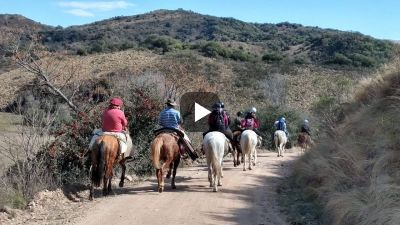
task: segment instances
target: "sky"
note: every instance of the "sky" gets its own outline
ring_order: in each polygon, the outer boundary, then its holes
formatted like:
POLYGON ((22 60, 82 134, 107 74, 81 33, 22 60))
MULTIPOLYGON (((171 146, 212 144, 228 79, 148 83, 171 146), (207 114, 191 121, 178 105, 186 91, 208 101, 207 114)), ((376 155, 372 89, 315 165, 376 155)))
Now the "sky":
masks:
POLYGON ((394 0, 71 0, 0 0, 0 14, 20 14, 43 24, 55 26, 59 25, 65 27, 73 25, 81 25, 117 16, 128 16, 146 13, 158 9, 169 9, 174 10, 180 8, 204 14, 222 17, 232 17, 246 22, 267 23, 291 22, 309 26, 317 26, 323 28, 331 28, 346 31, 355 31, 381 39, 400 40, 400 0, 394 0))

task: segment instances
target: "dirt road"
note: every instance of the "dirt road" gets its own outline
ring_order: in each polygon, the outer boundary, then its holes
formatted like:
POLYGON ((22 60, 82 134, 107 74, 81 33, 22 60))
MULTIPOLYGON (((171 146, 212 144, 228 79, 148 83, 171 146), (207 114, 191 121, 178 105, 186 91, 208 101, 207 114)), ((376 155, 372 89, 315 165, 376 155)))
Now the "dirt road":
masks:
POLYGON ((223 185, 216 194, 212 191, 207 180, 207 172, 205 167, 179 168, 176 181, 177 189, 172 191, 168 180, 164 193, 159 194, 156 190, 157 183, 155 178, 136 186, 126 187, 117 194, 106 198, 99 197, 92 203, 88 203, 86 212, 72 223, 88 225, 111 224, 211 224, 286 224, 285 215, 281 215, 277 202, 276 188, 283 176, 287 174, 292 162, 298 155, 297 151, 288 152, 283 158, 277 158, 276 153, 266 152, 259 153, 257 165, 253 170, 242 171, 242 164, 238 168, 233 167, 232 159, 228 158, 224 161, 224 172, 223 185))

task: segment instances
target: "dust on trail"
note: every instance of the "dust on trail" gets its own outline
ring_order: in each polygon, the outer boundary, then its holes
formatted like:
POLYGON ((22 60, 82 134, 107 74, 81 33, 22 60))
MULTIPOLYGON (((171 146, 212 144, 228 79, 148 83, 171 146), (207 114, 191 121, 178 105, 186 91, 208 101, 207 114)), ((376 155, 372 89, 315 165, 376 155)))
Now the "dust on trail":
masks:
POLYGON ((206 167, 202 166, 178 169, 176 181, 177 189, 172 190, 168 179, 163 193, 157 193, 157 182, 155 177, 138 185, 126 187, 122 189, 114 188, 116 195, 104 198, 99 196, 100 190, 97 191, 97 197, 93 202, 87 203, 85 209, 81 212, 79 217, 68 222, 75 224, 95 225, 104 224, 212 224, 272 224, 276 225, 287 224, 285 216, 280 211, 277 201, 278 196, 276 192, 277 186, 290 171, 292 162, 299 157, 298 149, 293 149, 286 152, 285 157, 277 158, 276 152, 259 152, 257 166, 250 171, 242 171, 244 165, 234 168, 231 157, 224 160, 224 177, 222 181, 222 186, 217 193, 212 192, 207 177, 206 167))

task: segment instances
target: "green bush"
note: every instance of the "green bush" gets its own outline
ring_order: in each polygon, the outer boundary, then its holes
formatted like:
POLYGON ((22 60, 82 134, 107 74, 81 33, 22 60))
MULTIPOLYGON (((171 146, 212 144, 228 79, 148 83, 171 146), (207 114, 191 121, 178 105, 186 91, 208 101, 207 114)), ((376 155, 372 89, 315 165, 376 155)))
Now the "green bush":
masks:
POLYGON ((221 56, 225 58, 227 58, 229 55, 228 50, 216 42, 207 42, 207 43, 203 45, 200 49, 200 52, 204 53, 206 57, 214 57, 221 56))
POLYGON ((352 60, 347 57, 344 55, 340 53, 335 53, 333 58, 332 63, 336 64, 345 65, 350 65, 352 64, 352 60))
POLYGON ((283 56, 280 52, 269 52, 267 53, 262 56, 262 60, 270 62, 277 62, 281 61, 284 57, 283 56))
POLYGON ((149 49, 155 50, 159 50, 163 53, 170 52, 176 50, 180 50, 185 49, 183 45, 180 41, 167 36, 161 36, 151 35, 142 42, 141 45, 149 49))

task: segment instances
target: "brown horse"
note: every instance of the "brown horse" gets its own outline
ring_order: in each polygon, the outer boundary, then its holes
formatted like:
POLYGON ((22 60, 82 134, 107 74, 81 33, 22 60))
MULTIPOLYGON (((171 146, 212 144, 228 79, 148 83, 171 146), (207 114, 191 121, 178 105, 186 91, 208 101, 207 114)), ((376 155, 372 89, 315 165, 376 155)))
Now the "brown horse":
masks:
POLYGON ((300 132, 302 133, 299 133, 297 141, 299 146, 300 146, 301 150, 303 153, 313 145, 313 142, 309 134, 305 132, 300 132))
POLYGON ((168 169, 167 178, 170 178, 172 171, 172 178, 171 185, 172 189, 176 189, 175 181, 176 171, 178 166, 180 162, 180 153, 178 141, 179 137, 173 133, 161 133, 156 136, 151 145, 152 157, 153 164, 156 169, 156 172, 158 184, 158 190, 161 194, 164 189, 164 174, 168 169))
POLYGON ((126 168, 125 161, 125 157, 120 155, 120 148, 118 139, 114 136, 110 135, 102 135, 97 138, 91 150, 91 164, 90 173, 91 181, 90 194, 89 199, 93 201, 93 196, 94 186, 98 187, 101 185, 101 181, 103 181, 103 195, 105 196, 111 193, 111 181, 113 174, 113 168, 116 164, 120 164, 122 169, 121 180, 118 187, 123 187, 124 183, 125 173, 126 168))
POLYGON ((233 153, 233 157, 234 167, 238 166, 243 160, 242 150, 240 146, 239 137, 243 131, 237 130, 233 132, 233 139, 232 143, 233 153), (241 160, 239 160, 239 158, 241 155, 241 160))

